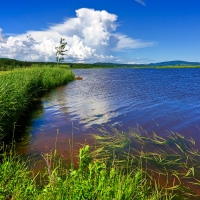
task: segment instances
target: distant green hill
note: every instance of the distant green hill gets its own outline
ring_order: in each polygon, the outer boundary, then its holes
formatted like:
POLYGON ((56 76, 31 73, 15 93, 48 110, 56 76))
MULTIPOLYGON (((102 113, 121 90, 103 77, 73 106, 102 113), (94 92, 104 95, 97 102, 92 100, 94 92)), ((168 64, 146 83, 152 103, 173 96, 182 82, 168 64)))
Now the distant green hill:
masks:
POLYGON ((176 66, 187 65, 191 66, 200 65, 200 62, 191 62, 176 60, 178 61, 168 61, 156 63, 151 63, 147 65, 151 66, 176 66))
POLYGON ((180 65, 186 66, 184 65, 193 66, 200 65, 200 62, 192 62, 182 61, 176 60, 178 61, 168 61, 156 63, 142 64, 126 64, 110 63, 100 63, 102 62, 94 63, 94 65, 102 66, 100 65, 105 66, 113 66, 120 67, 121 65, 121 67, 125 66, 123 67, 128 66, 136 66, 140 67, 141 65, 141 67, 148 66, 182 66, 180 65))

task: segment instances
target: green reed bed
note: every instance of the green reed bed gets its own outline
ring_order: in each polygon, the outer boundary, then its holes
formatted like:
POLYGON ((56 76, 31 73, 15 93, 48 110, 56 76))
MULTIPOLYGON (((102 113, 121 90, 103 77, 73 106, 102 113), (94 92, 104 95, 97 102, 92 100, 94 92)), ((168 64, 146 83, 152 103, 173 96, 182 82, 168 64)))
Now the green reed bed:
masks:
POLYGON ((151 187, 151 183, 147 180, 147 175, 140 166, 134 168, 132 164, 134 161, 130 158, 128 163, 119 165, 119 160, 113 159, 111 164, 108 164, 103 158, 97 159, 89 153, 89 145, 84 145, 79 152, 79 167, 75 170, 73 166, 69 167, 64 166, 61 159, 56 159, 56 151, 48 154, 44 154, 43 157, 45 159, 47 167, 45 172, 35 174, 27 168, 29 160, 23 161, 19 156, 11 154, 9 156, 3 155, 3 159, 0 165, 0 199, 17 199, 51 200, 53 199, 60 200, 64 199, 71 200, 128 200, 132 199, 137 200, 159 200, 161 199, 166 200, 173 199, 173 195, 164 189, 157 187, 151 187), (35 181, 40 178, 41 181, 35 181))
POLYGON ((70 70, 66 70, 55 67, 54 68, 48 67, 32 67, 34 68, 18 69, 7 72, 1 72, 0 75, 0 142, 4 136, 14 129, 15 124, 30 105, 30 102, 42 92, 50 89, 67 83, 75 78, 74 74, 70 70))

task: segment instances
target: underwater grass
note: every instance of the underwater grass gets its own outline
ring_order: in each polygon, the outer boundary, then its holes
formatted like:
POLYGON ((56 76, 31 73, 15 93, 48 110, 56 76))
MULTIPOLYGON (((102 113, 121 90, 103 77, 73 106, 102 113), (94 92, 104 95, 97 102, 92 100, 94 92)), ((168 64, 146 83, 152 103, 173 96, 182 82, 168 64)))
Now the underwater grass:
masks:
POLYGON ((67 83, 70 81, 76 79, 72 71, 59 68, 55 67, 54 68, 50 67, 31 67, 33 68, 17 69, 7 72, 1 72, 0 77, 0 141, 14 129, 15 124, 19 119, 25 112, 30 105, 31 101, 40 94, 45 91, 50 89, 67 83))
POLYGON ((162 188, 174 195, 174 199, 200 199, 200 151, 198 145, 192 138, 186 138, 179 133, 169 132, 166 137, 161 137, 155 133, 149 134, 147 132, 130 129, 129 133, 117 131, 114 127, 112 131, 108 131, 104 128, 99 130, 98 135, 94 134, 93 137, 96 138, 96 146, 94 151, 98 152, 96 155, 100 157, 105 154, 113 158, 113 152, 115 152, 114 156, 118 157, 120 161, 119 165, 128 162, 126 158, 131 158, 134 162, 127 165, 130 167, 137 167, 139 163, 142 169, 148 174, 148 178, 152 179, 153 188, 157 187, 162 188))

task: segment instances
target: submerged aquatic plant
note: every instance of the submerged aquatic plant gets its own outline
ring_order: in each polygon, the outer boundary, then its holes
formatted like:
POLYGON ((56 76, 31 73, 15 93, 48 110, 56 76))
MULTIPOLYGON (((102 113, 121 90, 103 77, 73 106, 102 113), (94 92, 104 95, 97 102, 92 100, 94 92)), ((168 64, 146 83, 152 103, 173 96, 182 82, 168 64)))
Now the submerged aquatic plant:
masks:
POLYGON ((95 135, 96 143, 94 152, 98 152, 98 156, 102 156, 101 151, 108 157, 112 157, 114 151, 114 155, 121 159, 118 165, 127 163, 127 168, 136 168, 139 166, 148 174, 148 178, 151 180, 152 188, 161 188, 166 190, 168 194, 173 194, 175 199, 196 199, 200 198, 197 187, 200 187, 200 175, 199 171, 200 165, 200 152, 195 142, 192 138, 187 139, 182 134, 171 132, 165 138, 160 136, 155 133, 149 134, 145 131, 142 133, 132 129, 131 128, 129 133, 125 134, 114 129, 112 133, 104 130, 95 135), (123 144, 123 149, 119 146, 119 144, 123 144))

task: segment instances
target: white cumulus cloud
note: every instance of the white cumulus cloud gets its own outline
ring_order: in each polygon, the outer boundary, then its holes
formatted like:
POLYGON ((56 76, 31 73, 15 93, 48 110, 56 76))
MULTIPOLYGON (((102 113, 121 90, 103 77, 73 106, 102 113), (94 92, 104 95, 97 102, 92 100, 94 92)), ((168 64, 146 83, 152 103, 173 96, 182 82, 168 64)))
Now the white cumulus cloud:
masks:
POLYGON ((144 42, 138 39, 134 39, 121 33, 117 33, 117 15, 109 13, 105 10, 99 11, 92 9, 82 8, 77 10, 76 11, 76 17, 67 19, 61 23, 52 25, 46 30, 36 31, 28 31, 23 34, 11 36, 7 38, 3 33, 2 29, 0 27, 0 57, 7 57, 21 60, 36 61, 55 61, 55 46, 57 46, 62 36, 67 42, 67 55, 65 56, 65 60, 71 62, 83 62, 110 61, 119 59, 112 55, 116 51, 121 51, 127 49, 132 49, 146 47, 154 45, 154 42, 144 42))
POLYGON ((116 34, 115 36, 118 40, 117 44, 116 45, 116 50, 129 49, 134 49, 147 47, 152 46, 156 43, 152 42, 144 42, 139 39, 133 39, 129 37, 126 35, 120 34, 116 34))
POLYGON ((144 6, 146 6, 146 3, 142 0, 134 0, 144 6))

